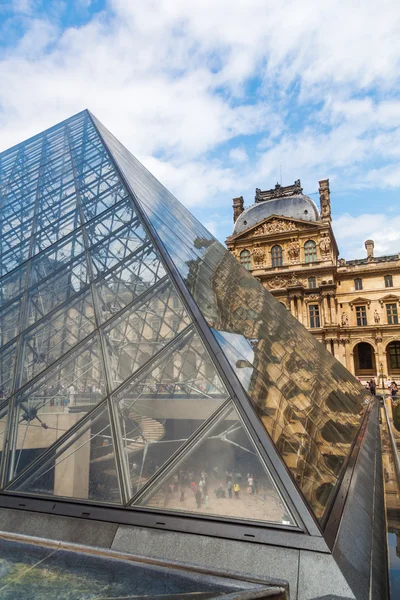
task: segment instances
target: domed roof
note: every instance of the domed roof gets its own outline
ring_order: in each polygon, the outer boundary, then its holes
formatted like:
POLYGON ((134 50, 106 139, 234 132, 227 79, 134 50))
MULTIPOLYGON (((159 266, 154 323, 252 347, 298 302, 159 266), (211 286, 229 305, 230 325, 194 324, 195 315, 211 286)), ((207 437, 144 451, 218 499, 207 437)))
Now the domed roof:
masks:
POLYGON ((272 215, 278 215, 306 221, 315 221, 320 220, 320 216, 317 207, 311 198, 303 194, 294 194, 296 195, 287 196, 260 202, 254 204, 241 213, 235 224, 233 235, 240 233, 254 226, 272 215))

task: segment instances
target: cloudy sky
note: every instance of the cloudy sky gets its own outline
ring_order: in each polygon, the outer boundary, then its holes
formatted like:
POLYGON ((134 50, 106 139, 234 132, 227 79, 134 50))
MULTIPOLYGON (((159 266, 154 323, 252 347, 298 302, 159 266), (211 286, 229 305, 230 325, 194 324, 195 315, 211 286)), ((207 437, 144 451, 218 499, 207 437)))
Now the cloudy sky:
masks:
POLYGON ((255 188, 270 189, 278 181, 287 186, 300 177, 305 192, 318 202, 318 179, 330 178, 335 232, 342 255, 348 259, 365 256, 364 239, 374 238, 376 254, 400 252, 400 1, 394 0, 74 0, 0 0, 0 151, 87 107, 222 241, 232 232, 232 197, 243 194, 246 206, 253 202, 255 188))

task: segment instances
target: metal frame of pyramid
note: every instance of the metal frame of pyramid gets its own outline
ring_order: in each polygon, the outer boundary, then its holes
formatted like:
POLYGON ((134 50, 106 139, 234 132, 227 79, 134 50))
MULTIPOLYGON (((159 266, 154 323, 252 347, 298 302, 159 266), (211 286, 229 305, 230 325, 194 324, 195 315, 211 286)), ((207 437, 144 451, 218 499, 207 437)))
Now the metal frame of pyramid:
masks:
POLYGON ((34 510, 193 532, 327 552, 333 541, 360 443, 359 432, 369 410, 361 418, 365 394, 354 378, 264 289, 89 112, 85 111, 0 155, 2 246, 1 338, 0 363, 3 400, 0 404, 0 434, 5 439, 2 453, 0 505, 34 507, 34 510), (237 514, 216 514, 153 506, 146 500, 179 470, 179 465, 233 408, 238 414, 229 426, 212 437, 238 447, 242 444, 229 437, 233 422, 250 441, 252 458, 264 466, 279 501, 291 517, 276 521, 237 514), (208 393, 187 377, 181 388, 201 413, 196 430, 165 453, 164 461, 147 479, 133 490, 129 456, 148 452, 148 439, 157 444, 160 419, 152 418, 147 403, 144 415, 134 413, 134 406, 151 377, 162 387, 156 376, 162 365, 167 374, 169 357, 176 353, 180 370, 172 384, 182 382, 186 346, 194 337, 196 361, 208 393), (73 463, 74 447, 86 453, 89 441, 99 451, 93 465, 113 460, 119 488, 98 502, 95 497, 74 496, 65 480, 80 466, 73 463), (84 412, 75 411, 76 386, 89 377, 98 383, 84 412), (63 394, 70 397, 62 415, 53 408, 63 394), (127 434, 123 409, 132 428, 140 427, 141 436, 127 434), (45 448, 37 436, 47 436, 50 428, 56 433, 45 448), (57 379, 65 383, 55 393, 52 387, 57 379), (33 223, 30 236, 23 231, 33 223), (52 495, 56 479, 59 493, 52 495), (28 439, 29 451, 22 451, 28 439), (327 440, 320 436, 325 427, 327 440))

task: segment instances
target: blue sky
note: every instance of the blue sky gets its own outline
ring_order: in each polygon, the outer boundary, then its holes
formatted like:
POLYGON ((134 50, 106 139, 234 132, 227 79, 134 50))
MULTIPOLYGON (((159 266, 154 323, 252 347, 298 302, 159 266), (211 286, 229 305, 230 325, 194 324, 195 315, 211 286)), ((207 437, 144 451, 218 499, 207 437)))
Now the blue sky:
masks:
POLYGON ((0 6, 0 151, 87 107, 222 241, 232 232, 232 198, 242 194, 247 206, 253 202, 255 188, 268 189, 281 179, 284 186, 300 178, 305 192, 318 202, 318 179, 330 178, 334 229, 342 255, 347 259, 365 256, 364 239, 374 238, 376 254, 400 252, 400 3, 396 0, 323 0, 234 0, 4 0, 0 6))

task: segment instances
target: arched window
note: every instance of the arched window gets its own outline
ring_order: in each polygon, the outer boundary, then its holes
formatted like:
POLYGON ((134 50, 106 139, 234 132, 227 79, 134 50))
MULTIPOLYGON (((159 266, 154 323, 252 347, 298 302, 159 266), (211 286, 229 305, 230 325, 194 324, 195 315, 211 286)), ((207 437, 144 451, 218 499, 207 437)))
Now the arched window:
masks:
POLYGON ((271 249, 272 268, 273 267, 277 267, 282 266, 283 262, 282 253, 282 247, 279 245, 274 245, 271 249))
POLYGON ((240 262, 246 269, 250 270, 251 264, 251 262, 250 251, 246 249, 244 250, 242 250, 240 254, 240 262))
POLYGON ((309 277, 308 280, 308 287, 311 288, 316 288, 316 278, 314 277, 309 277))
POLYGON ((354 357, 355 375, 376 375, 376 370, 375 355, 373 347, 369 343, 365 342, 359 342, 354 348, 354 357))
POLYGON ((316 245, 315 241, 311 240, 309 240, 304 244, 304 248, 305 262, 309 263, 317 261, 317 252, 316 245))

